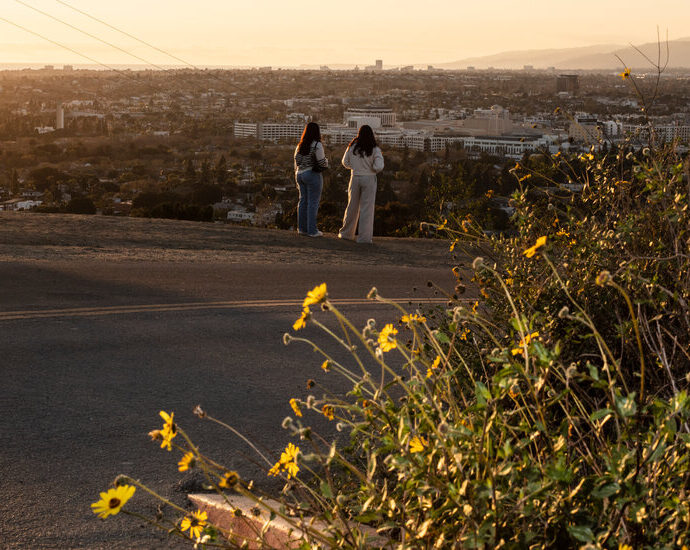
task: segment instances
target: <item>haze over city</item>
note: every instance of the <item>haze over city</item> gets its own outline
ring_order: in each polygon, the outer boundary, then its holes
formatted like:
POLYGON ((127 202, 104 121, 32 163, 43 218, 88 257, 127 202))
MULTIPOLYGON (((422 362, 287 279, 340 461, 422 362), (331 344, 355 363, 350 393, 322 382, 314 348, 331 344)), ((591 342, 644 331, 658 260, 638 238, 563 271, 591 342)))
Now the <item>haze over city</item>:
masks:
POLYGON ((656 41, 656 27, 671 40, 683 38, 690 27, 690 2, 665 0, 652 3, 640 0, 581 1, 577 4, 539 0, 526 4, 503 0, 472 3, 438 0, 430 4, 414 2, 385 0, 373 3, 361 0, 299 4, 275 0, 261 0, 253 3, 204 0, 192 3, 179 0, 143 2, 128 0, 117 2, 91 2, 84 0, 7 0, 3 6, 0 41, 3 63, 86 63, 84 58, 25 30, 29 30, 108 64, 132 64, 138 62, 127 54, 88 37, 48 16, 61 20, 116 44, 123 49, 159 64, 175 63, 170 58, 104 26, 75 10, 81 10, 196 65, 249 66, 293 66, 328 64, 367 64, 380 57, 388 65, 447 63, 469 57, 495 54, 501 51, 610 45, 612 50, 622 46, 656 41))

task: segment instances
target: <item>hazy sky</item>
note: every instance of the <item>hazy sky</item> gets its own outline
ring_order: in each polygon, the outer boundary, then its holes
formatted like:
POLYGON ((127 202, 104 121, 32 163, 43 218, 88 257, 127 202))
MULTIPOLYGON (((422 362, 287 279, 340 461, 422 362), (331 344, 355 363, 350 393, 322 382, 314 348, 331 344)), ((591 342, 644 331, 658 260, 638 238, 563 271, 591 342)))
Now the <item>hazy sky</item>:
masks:
MULTIPOLYGON (((672 39, 690 36, 690 0, 527 0, 480 0, 471 2, 460 0, 351 0, 344 2, 307 0, 302 2, 278 0, 63 0, 69 4, 195 64, 298 66, 302 64, 372 63, 375 58, 384 59, 384 65, 439 63, 509 50, 652 42, 656 39, 657 26, 672 39)), ((21 25, 107 64, 121 63, 138 64, 137 60, 66 27, 13 0, 0 0, 0 17, 21 25)), ((0 20, 0 63, 89 63, 82 58, 0 20)), ((113 31, 53 0, 20 0, 158 64, 176 63, 169 58, 113 31)))

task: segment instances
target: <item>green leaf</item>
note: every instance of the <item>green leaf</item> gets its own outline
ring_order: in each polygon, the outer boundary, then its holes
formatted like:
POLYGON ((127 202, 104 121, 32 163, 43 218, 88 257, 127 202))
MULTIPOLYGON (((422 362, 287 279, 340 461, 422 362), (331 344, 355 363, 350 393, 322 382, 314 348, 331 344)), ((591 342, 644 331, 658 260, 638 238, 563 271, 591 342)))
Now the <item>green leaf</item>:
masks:
POLYGON ((599 379, 599 374, 598 370, 596 366, 588 362, 587 365, 589 372, 590 375, 593 380, 598 381, 599 379))
POLYGON ((491 399, 491 395, 488 389, 485 384, 479 381, 475 381, 475 391, 477 402, 481 405, 485 405, 491 399))
POLYGON ((441 343, 448 344, 450 343, 450 340, 448 336, 444 333, 440 331, 436 331, 433 333, 436 340, 441 343))
POLYGON ((596 498, 602 499, 607 498, 617 493, 620 489, 620 485, 617 483, 610 483, 592 491, 592 495, 596 498))
POLYGON ((613 414, 614 411, 608 408, 604 408, 606 409, 601 409, 596 411, 590 415, 590 420, 593 421, 597 421, 612 414, 613 414))
POLYGON ((330 485, 326 482, 322 481, 320 485, 320 489, 321 493, 324 497, 328 499, 332 499, 334 497, 333 496, 330 485))
POLYGON ((588 543, 594 539, 594 535, 590 527, 586 526, 568 526, 567 528, 570 535, 577 540, 581 542, 588 543))
POLYGON ((617 408, 619 412, 624 418, 628 418, 634 416, 637 410, 635 400, 635 393, 633 393, 628 396, 615 396, 615 403, 617 408))

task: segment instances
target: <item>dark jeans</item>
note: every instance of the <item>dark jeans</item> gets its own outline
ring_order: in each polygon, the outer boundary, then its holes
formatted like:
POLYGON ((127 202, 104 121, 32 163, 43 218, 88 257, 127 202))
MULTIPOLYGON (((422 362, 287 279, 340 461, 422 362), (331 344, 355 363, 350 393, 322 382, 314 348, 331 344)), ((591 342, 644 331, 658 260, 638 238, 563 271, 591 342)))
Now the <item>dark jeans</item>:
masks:
POLYGON ((323 178, 321 173, 316 173, 311 170, 307 170, 302 172, 298 173, 296 177, 299 191, 298 216, 298 230, 302 233, 313 235, 317 234, 317 216, 323 184, 323 178))

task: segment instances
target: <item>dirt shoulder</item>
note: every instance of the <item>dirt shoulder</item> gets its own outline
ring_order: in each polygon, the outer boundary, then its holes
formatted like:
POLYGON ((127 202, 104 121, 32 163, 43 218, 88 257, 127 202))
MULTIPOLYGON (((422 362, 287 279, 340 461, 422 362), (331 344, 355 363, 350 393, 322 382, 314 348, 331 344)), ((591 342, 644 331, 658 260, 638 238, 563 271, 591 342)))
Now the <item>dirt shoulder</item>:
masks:
POLYGON ((375 237, 373 245, 363 245, 341 240, 331 233, 321 238, 302 237, 291 231, 245 227, 227 224, 192 222, 174 220, 56 214, 39 214, 27 212, 0 212, 0 261, 100 260, 110 262, 159 261, 163 262, 222 263, 267 263, 352 264, 439 267, 453 265, 456 261, 449 252, 448 242, 441 239, 424 239, 375 237))

